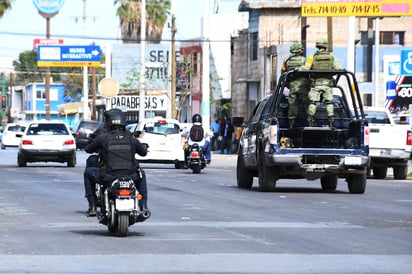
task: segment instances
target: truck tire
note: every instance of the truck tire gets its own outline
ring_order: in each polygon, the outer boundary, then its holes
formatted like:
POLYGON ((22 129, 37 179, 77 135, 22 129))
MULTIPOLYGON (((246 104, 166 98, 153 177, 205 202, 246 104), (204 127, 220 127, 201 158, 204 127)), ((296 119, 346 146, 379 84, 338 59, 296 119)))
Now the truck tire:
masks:
POLYGON ((347 181, 349 192, 353 194, 362 194, 365 192, 366 186, 366 182, 367 178, 366 174, 349 174, 346 179, 347 181))
POLYGON ((332 191, 336 190, 337 186, 338 178, 338 176, 334 174, 331 174, 321 177, 321 186, 324 191, 332 191))
POLYGON ((373 174, 375 179, 382 179, 386 178, 387 174, 387 167, 377 167, 373 168, 373 174))
POLYGON ((394 179, 398 180, 402 180, 406 179, 408 171, 408 166, 406 165, 400 165, 396 166, 393 166, 393 173, 394 179))
POLYGON ((259 157, 258 174, 259 190, 262 192, 272 192, 274 191, 276 186, 276 182, 278 178, 276 170, 274 167, 270 167, 266 166, 266 164, 264 160, 264 153, 263 151, 259 153, 259 157))
POLYGON ((237 182, 238 188, 250 189, 252 187, 253 183, 253 172, 245 167, 244 164, 242 150, 240 147, 238 151, 237 165, 236 170, 237 178, 237 182))

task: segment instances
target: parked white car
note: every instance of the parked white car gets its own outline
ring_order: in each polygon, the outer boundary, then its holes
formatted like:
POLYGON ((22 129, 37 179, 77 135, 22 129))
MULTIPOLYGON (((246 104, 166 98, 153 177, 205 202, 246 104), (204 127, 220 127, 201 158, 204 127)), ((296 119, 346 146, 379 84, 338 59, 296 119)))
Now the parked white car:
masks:
POLYGON ((76 146, 74 137, 66 124, 60 121, 43 121, 31 122, 27 127, 19 143, 19 149, 17 157, 17 162, 19 167, 25 167, 28 162, 58 162, 62 163, 67 162, 67 167, 74 167, 76 164, 76 146))
POLYGON ((136 154, 136 159, 143 163, 154 163, 175 164, 175 168, 182 168, 184 163, 184 154, 179 121, 172 119, 167 119, 160 117, 155 117, 153 118, 145 119, 136 126, 134 133, 141 143, 145 143, 149 146, 147 155, 143 157, 136 154))
POLYGON ((3 132, 1 147, 2 150, 6 149, 6 147, 18 147, 20 140, 27 125, 23 123, 8 123, 5 128, 3 132))

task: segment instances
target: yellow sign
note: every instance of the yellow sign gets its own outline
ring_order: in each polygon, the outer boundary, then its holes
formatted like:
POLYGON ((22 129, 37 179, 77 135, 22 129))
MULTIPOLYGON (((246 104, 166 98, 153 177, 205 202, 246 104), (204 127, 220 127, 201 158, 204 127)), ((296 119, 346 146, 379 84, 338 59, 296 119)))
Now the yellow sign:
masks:
POLYGON ((38 61, 37 64, 38 67, 81 67, 85 66, 90 67, 100 67, 101 63, 102 62, 86 62, 88 61, 81 62, 61 61, 38 61))
POLYGON ((396 16, 412 16, 412 4, 410 0, 302 0, 301 4, 301 13, 302 17, 341 16, 373 17, 396 16))

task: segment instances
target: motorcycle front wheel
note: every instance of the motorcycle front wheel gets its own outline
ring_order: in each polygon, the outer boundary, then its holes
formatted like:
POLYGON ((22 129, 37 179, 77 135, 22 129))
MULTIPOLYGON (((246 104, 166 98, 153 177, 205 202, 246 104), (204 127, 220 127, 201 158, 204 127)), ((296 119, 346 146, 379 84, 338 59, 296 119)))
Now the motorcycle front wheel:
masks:
POLYGON ((129 218, 129 212, 120 212, 118 216, 118 227, 117 232, 118 236, 123 237, 124 237, 128 236, 129 218))

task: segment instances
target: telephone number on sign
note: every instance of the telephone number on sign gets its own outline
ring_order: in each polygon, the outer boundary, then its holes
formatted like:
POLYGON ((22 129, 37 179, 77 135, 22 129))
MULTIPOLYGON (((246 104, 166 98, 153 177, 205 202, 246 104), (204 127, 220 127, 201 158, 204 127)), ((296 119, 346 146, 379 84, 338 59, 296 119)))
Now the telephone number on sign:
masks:
POLYGON ((314 4, 308 5, 302 5, 302 16, 373 16, 381 12, 381 6, 378 4, 369 4, 365 3, 361 4, 357 3, 349 3, 342 5, 332 4, 312 5, 314 4))

